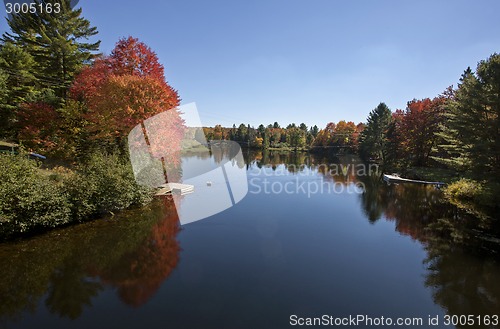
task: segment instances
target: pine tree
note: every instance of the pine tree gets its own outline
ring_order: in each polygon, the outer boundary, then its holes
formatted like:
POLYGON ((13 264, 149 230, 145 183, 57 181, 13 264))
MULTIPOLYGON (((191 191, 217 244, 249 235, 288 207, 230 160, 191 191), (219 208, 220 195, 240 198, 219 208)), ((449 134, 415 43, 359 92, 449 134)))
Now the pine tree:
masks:
POLYGON ((259 138, 260 137, 263 137, 265 132, 265 128, 263 124, 260 124, 257 129, 258 133, 259 138))
POLYGON ((247 141, 248 130, 245 124, 241 123, 238 128, 236 134, 236 140, 240 142, 244 142, 247 141))
POLYGON ((24 49, 9 42, 0 46, 0 68, 3 73, 4 85, 2 89, 3 94, 0 100, 0 133, 2 138, 12 138, 16 135, 14 128, 18 107, 20 104, 28 101, 35 96, 38 83, 32 72, 35 65, 35 62, 31 55, 27 53, 24 49))
POLYGON ((254 129, 250 127, 250 124, 248 124, 247 127, 247 132, 246 141, 247 143, 251 143, 254 139, 255 138, 255 134, 254 129))
POLYGON ((35 13, 17 14, 11 16, 8 21, 11 31, 3 34, 2 42, 11 42, 26 49, 37 63, 34 72, 35 76, 39 79, 43 87, 52 89, 62 102, 65 98, 67 90, 74 76, 83 65, 89 63, 95 56, 101 41, 92 43, 87 40, 98 33, 96 27, 91 27, 89 21, 81 17, 82 9, 72 9, 69 0, 35 0, 35 3, 43 6, 59 4, 61 9, 59 13, 39 10, 35 13))
POLYGON ((444 141, 440 146, 449 155, 438 160, 462 171, 467 171, 482 179, 492 179, 498 181, 500 177, 500 54, 493 54, 489 59, 479 62, 475 74, 469 67, 462 76, 458 88, 454 93, 454 97, 448 100, 447 111, 444 115, 446 120, 439 135, 444 141))
POLYGON ((374 157, 383 161, 384 162, 387 156, 388 146, 387 131, 391 122, 392 116, 391 110, 387 106, 385 103, 380 103, 375 109, 371 111, 367 119, 366 127, 361 134, 360 139, 360 154, 365 158, 374 157))
POLYGON ((314 126, 310 128, 310 132, 314 138, 315 137, 318 135, 319 129, 316 124, 315 126, 314 124, 314 126))
POLYGON ((270 145, 270 133, 269 128, 265 128, 263 136, 263 147, 264 149, 268 149, 270 145))

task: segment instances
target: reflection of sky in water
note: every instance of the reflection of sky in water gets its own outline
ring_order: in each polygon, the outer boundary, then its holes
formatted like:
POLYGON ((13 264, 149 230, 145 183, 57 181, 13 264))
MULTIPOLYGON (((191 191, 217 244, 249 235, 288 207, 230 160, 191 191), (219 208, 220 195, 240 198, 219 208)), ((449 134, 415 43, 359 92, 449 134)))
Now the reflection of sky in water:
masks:
MULTIPOLYGON (((184 180, 194 177, 215 169, 221 165, 216 163, 215 159, 209 155, 209 151, 203 152, 203 156, 183 156, 181 164, 182 170, 182 176, 184 180)), ((224 161, 228 161, 227 157, 224 161)))
POLYGON ((182 198, 175 198, 176 206, 179 218, 181 224, 187 224, 213 215, 229 208, 241 200, 246 194, 248 190, 248 186, 246 174, 246 167, 239 168, 238 163, 244 163, 244 161, 240 150, 232 159, 227 153, 220 152, 218 157, 213 156, 209 156, 208 152, 204 152, 195 156, 185 156, 182 160, 182 184, 194 185, 194 192, 183 196, 182 198))

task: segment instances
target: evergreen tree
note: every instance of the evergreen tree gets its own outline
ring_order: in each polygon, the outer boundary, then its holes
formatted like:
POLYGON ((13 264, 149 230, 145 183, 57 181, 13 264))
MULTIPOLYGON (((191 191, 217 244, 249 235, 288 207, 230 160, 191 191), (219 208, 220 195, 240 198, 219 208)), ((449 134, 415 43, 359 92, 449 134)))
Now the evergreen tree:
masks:
POLYGON ((245 124, 241 123, 238 128, 236 134, 236 140, 240 142, 243 142, 247 140, 248 132, 247 128, 245 124))
POLYGON ((267 128, 264 130, 263 139, 263 147, 264 149, 268 149, 270 145, 270 133, 269 128, 267 128))
POLYGON ((459 85, 452 98, 448 102, 447 111, 444 115, 446 119, 441 132, 437 134, 445 141, 440 146, 449 156, 440 158, 439 160, 457 169, 469 172, 482 179, 487 178, 498 181, 500 180, 500 54, 494 53, 489 59, 479 62, 475 74, 469 67, 462 76, 459 85))
POLYGON ((2 42, 11 42, 26 49, 28 53, 32 56, 37 64, 33 74, 38 78, 43 87, 52 89, 62 102, 66 97, 66 93, 74 76, 83 65, 89 63, 98 49, 100 41, 92 43, 87 40, 98 33, 96 27, 91 27, 89 21, 81 17, 82 9, 71 9, 70 0, 35 0, 35 3, 44 6, 50 3, 53 8, 56 4, 60 4, 60 13, 36 10, 36 13, 22 13, 13 15, 8 20, 11 31, 3 34, 2 42))
MULTIPOLYGON (((3 104, 7 102, 8 93, 7 82, 8 78, 8 74, 6 73, 0 68, 0 104, 3 104)), ((0 118, 1 122, 2 125, 4 120, 3 115, 0 114, 0 118)), ((2 133, 3 131, 3 126, 2 128, 2 133)))
POLYGON ((258 130, 259 137, 263 137, 265 132, 265 128, 263 124, 260 124, 258 127, 257 132, 258 130))
POLYGON ((0 46, 0 68, 3 73, 3 81, 4 85, 2 89, 3 94, 0 100, 0 133, 2 138, 12 138, 16 135, 14 127, 19 104, 29 101, 36 95, 37 80, 32 73, 35 62, 31 55, 27 53, 24 49, 9 42, 7 42, 0 46))
POLYGON ((315 137, 318 135, 319 129, 316 124, 315 126, 314 124, 314 126, 310 128, 310 132, 314 138, 315 137))
POLYGON ((366 159, 372 157, 385 161, 388 151, 388 146, 387 131, 390 125, 392 116, 391 111, 383 101, 375 109, 371 111, 367 119, 366 127, 360 135, 360 152, 362 157, 366 159))
POLYGON ((237 139, 237 131, 236 126, 237 125, 233 124, 232 129, 231 127, 229 139, 233 141, 237 139))
POLYGON ((253 143, 255 139, 256 135, 255 130, 255 128, 251 127, 250 124, 248 124, 247 129, 247 138, 246 138, 248 143, 253 143))

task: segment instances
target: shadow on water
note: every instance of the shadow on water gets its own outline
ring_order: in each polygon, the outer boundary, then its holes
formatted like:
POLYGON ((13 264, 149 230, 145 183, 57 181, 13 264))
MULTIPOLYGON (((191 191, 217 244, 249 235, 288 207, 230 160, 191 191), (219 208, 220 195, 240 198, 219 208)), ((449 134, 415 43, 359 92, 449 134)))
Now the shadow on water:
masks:
POLYGON ((51 313, 72 319, 78 318, 86 307, 92 307, 92 299, 107 287, 114 287, 121 301, 136 308, 148 301, 176 266, 179 256, 180 247, 176 237, 180 229, 177 216, 172 200, 162 199, 146 208, 129 211, 111 218, 53 231, 47 234, 26 240, 0 245, 0 256, 2 263, 0 270, 0 294, 2 298, 0 305, 0 315, 2 320, 17 320, 23 311, 34 312, 42 300, 51 313))

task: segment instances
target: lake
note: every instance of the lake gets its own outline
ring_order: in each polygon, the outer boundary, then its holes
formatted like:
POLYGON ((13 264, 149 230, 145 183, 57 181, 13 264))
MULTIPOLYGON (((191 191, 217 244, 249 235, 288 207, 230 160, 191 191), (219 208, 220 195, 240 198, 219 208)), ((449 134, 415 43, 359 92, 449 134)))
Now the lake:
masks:
MULTIPOLYGON (((431 186, 407 184, 389 185, 382 181, 375 167, 367 168, 353 156, 328 157, 301 153, 256 152, 243 150, 244 163, 235 164, 247 174, 248 192, 243 199, 227 209, 205 218, 181 226, 172 197, 160 197, 147 207, 126 211, 107 218, 56 230, 31 238, 0 244, 0 297, 0 328, 287 328, 311 321, 339 322, 355 317, 361 321, 358 326, 363 327, 400 320, 416 326, 420 318, 423 327, 429 327, 429 320, 436 321, 434 327, 460 327, 460 317, 447 319, 458 325, 445 326, 446 315, 473 316, 474 328, 496 328, 494 316, 500 314, 500 268, 495 239, 476 239, 479 229, 459 211, 443 204, 441 191, 431 186)), ((211 192, 215 183, 182 198, 176 206, 192 205, 189 200, 211 192)), ((185 161, 220 163, 225 157, 202 157, 186 156, 185 161)))

